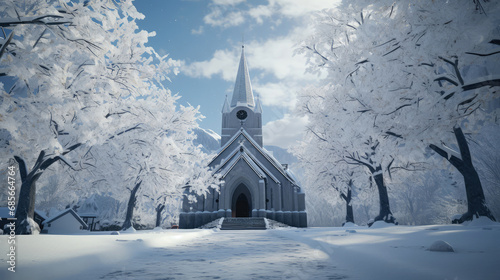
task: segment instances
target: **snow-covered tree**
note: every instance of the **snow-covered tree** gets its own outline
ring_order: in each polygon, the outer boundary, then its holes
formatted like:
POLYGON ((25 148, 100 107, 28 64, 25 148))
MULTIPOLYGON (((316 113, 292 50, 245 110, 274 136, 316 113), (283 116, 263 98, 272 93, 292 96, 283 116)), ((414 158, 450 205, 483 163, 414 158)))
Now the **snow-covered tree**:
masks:
MULTIPOLYGON (((397 178, 402 178, 402 180, 396 182, 396 176, 390 185, 400 185, 392 191, 394 215, 398 217, 398 222, 401 224, 413 225, 438 224, 449 223, 452 216, 464 210, 464 205, 466 207, 465 190, 458 185, 459 174, 454 174, 451 170, 443 169, 429 169, 419 172, 409 172, 403 176, 397 176, 397 178)), ((441 159, 430 158, 434 164, 441 159)))
POLYGON ((118 133, 100 146, 94 146, 89 151, 94 159, 93 180, 101 182, 94 191, 103 192, 111 192, 113 196, 120 200, 128 200, 123 229, 125 230, 133 226, 134 209, 138 203, 154 203, 152 208, 156 207, 160 213, 165 204, 180 198, 183 192, 183 188, 188 183, 201 194, 217 180, 207 168, 208 156, 191 143, 194 137, 193 128, 197 127, 197 121, 199 117, 197 109, 192 107, 184 107, 176 108, 175 103, 177 97, 163 94, 155 97, 149 96, 145 99, 127 100, 129 110, 113 116, 123 122, 130 122, 131 117, 138 124, 124 133, 118 133))
POLYGON ((346 160, 339 159, 339 149, 335 145, 337 142, 330 138, 330 135, 323 134, 320 136, 311 129, 309 135, 316 139, 324 139, 309 147, 309 143, 305 141, 301 143, 305 148, 298 148, 293 151, 298 158, 300 163, 300 168, 305 171, 304 180, 308 192, 316 192, 321 193, 324 199, 327 193, 336 193, 329 206, 332 207, 340 200, 343 205, 345 202, 345 214, 344 223, 349 222, 354 223, 354 205, 360 191, 366 191, 366 188, 358 188, 353 185, 358 184, 369 184, 369 180, 362 170, 350 169, 346 160), (323 152, 330 153, 329 157, 318 156, 323 152), (332 156, 335 152, 336 156, 332 156))
MULTIPOLYGON (((1 1, 0 10, 4 35, 0 65, 0 72, 4 79, 1 85, 0 115, 2 120, 2 133, 7 135, 8 143, 1 148, 1 158, 15 158, 18 164, 21 181, 16 217, 19 223, 16 229, 18 234, 34 232, 35 226, 32 221, 36 191, 36 182, 47 168, 60 160, 73 169, 84 169, 89 167, 87 151, 90 147, 109 144, 113 138, 126 137, 140 129, 148 129, 141 122, 145 120, 144 115, 124 118, 119 117, 142 109, 144 114, 148 114, 147 107, 163 98, 169 100, 167 104, 174 107, 175 99, 168 90, 161 86, 161 81, 167 79, 167 74, 178 71, 176 61, 159 56, 152 48, 145 45, 152 33, 139 31, 135 21, 145 16, 138 13, 130 0, 116 1, 97 0, 91 1, 32 1, 1 1)), ((188 107, 192 118, 190 124, 196 119, 196 110, 188 107)), ((173 141, 166 131, 167 137, 159 141, 173 141)), ((6 170, 7 161, 2 161, 2 168, 6 170)), ((83 185, 85 178, 80 178, 83 185)))
MULTIPOLYGON (((477 131, 483 123, 494 121, 498 113, 498 108, 491 108, 492 99, 498 98, 496 91, 499 84, 498 17, 492 16, 499 12, 499 5, 495 2, 480 3, 480 7, 471 1, 434 2, 392 1, 345 1, 337 8, 320 12, 316 17, 314 35, 304 41, 300 50, 310 56, 309 65, 312 71, 326 71, 325 84, 306 89, 302 94, 299 111, 309 117, 310 126, 302 147, 306 155, 322 142, 330 145, 320 153, 312 152, 308 154, 319 161, 332 157, 354 164, 366 167, 379 188, 380 212, 376 220, 392 221, 387 194, 386 177, 390 179, 392 170, 399 168, 410 170, 421 169, 421 165, 430 155, 429 145, 433 143, 450 143, 459 126, 465 126, 469 132, 477 131), (454 128, 455 133, 449 133, 454 128)), ((471 195, 470 203, 484 205, 484 197, 471 195)), ((476 207, 468 209, 470 213, 493 217, 476 207)), ((471 172, 467 172, 464 178, 468 186, 471 172)), ((339 165, 338 173, 345 172, 344 165, 339 165)), ((474 185, 480 187, 479 181, 474 179, 474 185)), ((467 220, 472 215, 463 215, 467 220)), ((437 151, 437 146, 430 147, 437 151)))
POLYGON ((322 181, 317 186, 334 184, 337 177, 354 172, 360 177, 367 173, 352 168, 361 167, 368 171, 368 178, 358 178, 362 181, 372 181, 378 190, 379 204, 379 213, 374 220, 383 220, 391 223, 395 222, 390 209, 389 198, 386 182, 384 178, 384 170, 390 172, 394 159, 391 155, 384 155, 382 144, 389 145, 389 143, 379 141, 370 136, 375 133, 372 127, 368 124, 372 121, 367 114, 355 115, 351 113, 344 115, 346 106, 352 105, 353 101, 350 96, 341 96, 323 87, 324 91, 320 91, 313 87, 305 91, 301 98, 302 112, 308 115, 309 123, 307 132, 301 146, 293 151, 303 160, 307 176, 315 181, 322 181), (340 101, 341 97, 345 101, 340 101))

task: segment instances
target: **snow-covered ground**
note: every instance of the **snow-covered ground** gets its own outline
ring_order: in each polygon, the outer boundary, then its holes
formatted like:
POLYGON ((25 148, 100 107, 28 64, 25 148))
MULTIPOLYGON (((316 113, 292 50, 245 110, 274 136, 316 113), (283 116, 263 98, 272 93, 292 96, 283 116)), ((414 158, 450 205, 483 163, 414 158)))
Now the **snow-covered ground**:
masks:
POLYGON ((141 231, 111 236, 109 232, 87 235, 41 235, 17 237, 17 261, 15 274, 6 270, 7 236, 0 236, 0 279, 226 279, 449 279, 500 279, 500 223, 474 222, 472 225, 384 226, 376 224, 371 228, 361 227, 327 228, 284 228, 262 231, 221 231, 216 229, 141 231), (427 250, 437 240, 442 240, 450 244, 456 252, 436 252, 427 250))

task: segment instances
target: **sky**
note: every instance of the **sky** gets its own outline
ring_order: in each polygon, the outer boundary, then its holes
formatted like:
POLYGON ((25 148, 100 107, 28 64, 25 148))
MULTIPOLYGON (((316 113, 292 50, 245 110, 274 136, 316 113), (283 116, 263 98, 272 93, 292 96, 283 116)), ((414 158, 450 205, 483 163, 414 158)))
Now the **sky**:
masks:
POLYGON ((286 148, 300 138, 306 126, 306 119, 294 115, 292 110, 296 103, 301 88, 320 79, 317 75, 306 72, 306 58, 302 55, 295 54, 300 45, 300 40, 310 32, 309 24, 311 13, 317 10, 334 7, 335 0, 205 0, 176 0, 170 1, 148 0, 136 0, 134 3, 138 11, 145 15, 145 19, 138 21, 139 28, 149 31, 155 31, 156 35, 150 39, 149 44, 160 54, 176 60, 181 64, 181 71, 178 75, 170 76, 171 81, 165 84, 172 92, 182 96, 179 103, 184 105, 188 103, 194 106, 200 106, 200 112, 206 117, 200 122, 200 127, 212 130, 220 134, 221 126, 221 110, 226 95, 231 98, 236 77, 242 44, 244 44, 254 95, 259 96, 263 105, 263 129, 265 145, 274 145, 286 148))

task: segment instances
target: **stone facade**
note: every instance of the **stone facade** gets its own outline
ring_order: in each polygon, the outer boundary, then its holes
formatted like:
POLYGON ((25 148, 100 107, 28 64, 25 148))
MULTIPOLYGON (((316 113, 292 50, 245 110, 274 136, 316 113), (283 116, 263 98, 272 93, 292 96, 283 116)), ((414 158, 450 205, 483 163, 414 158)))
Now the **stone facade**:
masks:
MULTIPOLYGON (((221 148, 209 164, 214 173, 220 174, 221 180, 218 191, 213 189, 205 196, 198 196, 195 202, 190 202, 187 195, 184 199, 179 224, 180 228, 195 228, 221 217, 266 217, 292 226, 301 227, 307 227, 307 215, 305 209, 305 195, 289 170, 275 159, 270 152, 263 148, 262 125, 262 108, 259 100, 255 101, 253 94, 243 48, 231 104, 226 98, 223 108, 221 144, 221 148)), ((190 194, 188 188, 185 195, 190 194)))

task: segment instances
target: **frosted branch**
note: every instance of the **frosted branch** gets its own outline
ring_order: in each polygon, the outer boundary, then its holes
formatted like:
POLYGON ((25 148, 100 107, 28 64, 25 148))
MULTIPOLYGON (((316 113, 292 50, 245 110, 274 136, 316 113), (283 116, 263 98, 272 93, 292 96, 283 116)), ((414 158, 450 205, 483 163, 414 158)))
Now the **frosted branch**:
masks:
POLYGON ((476 89, 487 86, 495 87, 496 86, 500 86, 500 79, 491 79, 493 80, 488 80, 475 83, 467 85, 462 86, 462 90, 465 91, 476 89))
MULTIPOLYGON (((460 85, 464 85, 464 81, 461 75, 460 71, 458 67, 458 58, 455 57, 455 61, 452 61, 442 57, 438 57, 441 59, 452 66, 455 72, 457 78, 460 84, 460 85)), ((454 84, 457 85, 459 84, 454 84)))

